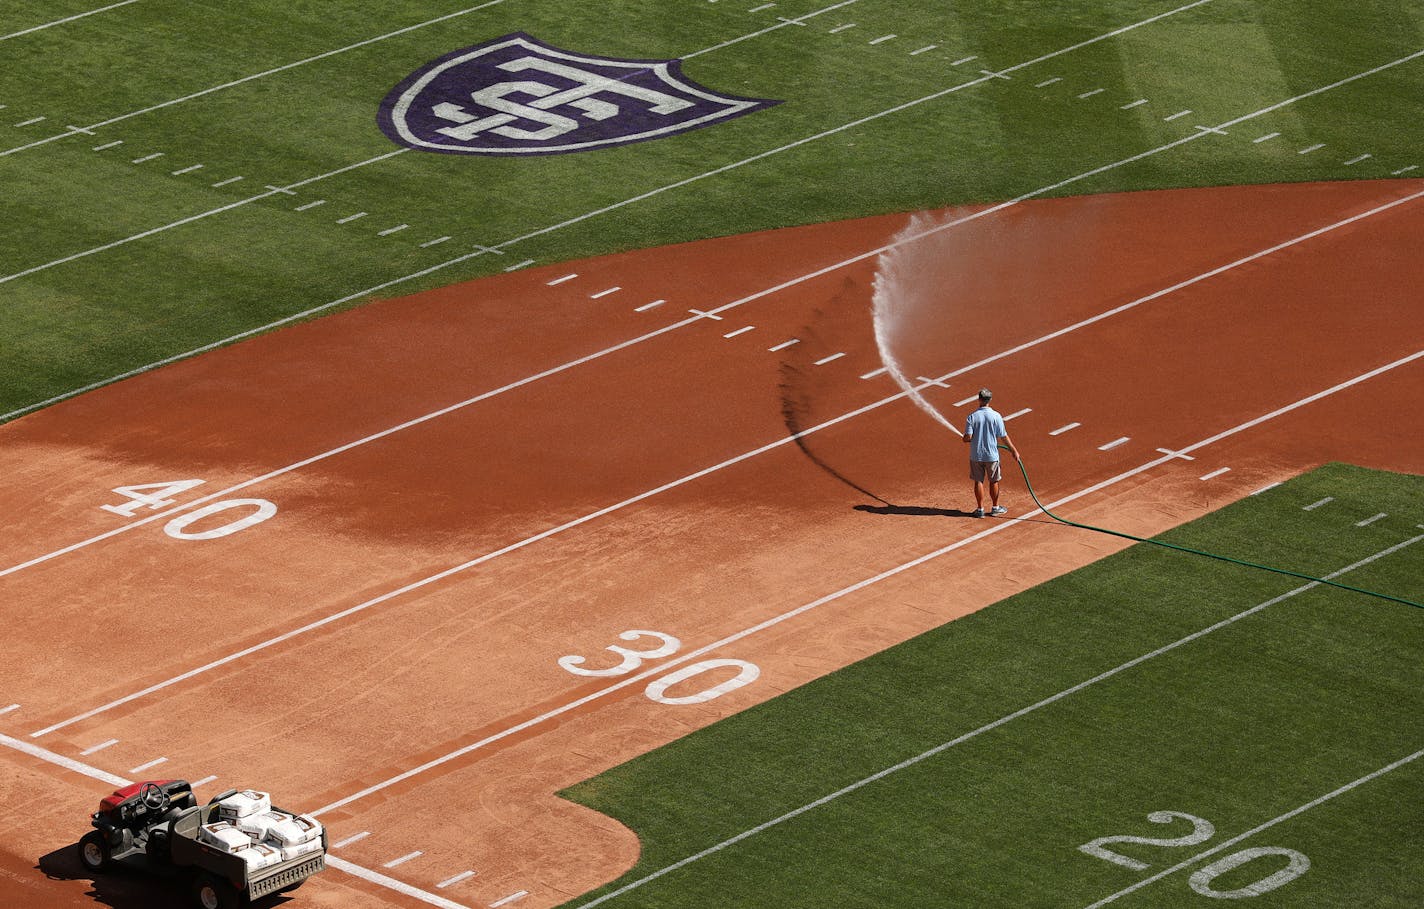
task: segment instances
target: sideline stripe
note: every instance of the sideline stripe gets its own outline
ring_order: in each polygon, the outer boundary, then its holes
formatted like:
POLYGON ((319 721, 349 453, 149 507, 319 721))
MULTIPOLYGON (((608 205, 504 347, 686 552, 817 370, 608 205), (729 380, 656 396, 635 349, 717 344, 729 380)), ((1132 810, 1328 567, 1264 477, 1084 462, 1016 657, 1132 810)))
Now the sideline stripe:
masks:
POLYGON ((1410 763, 1424 755, 1423 748, 1283 814, 1160 872, 1090 905, 1085 909, 1096 909, 1165 877, 1169 876, 1235 845, 1267 829, 1301 814, 1321 804, 1410 763))
MULTIPOLYGON (((300 66, 375 43, 505 2, 505 0, 488 0, 485 3, 409 26, 337 49, 319 54, 177 98, 91 124, 84 129, 92 130, 165 108, 300 66)), ((0 151, 2 157, 64 138, 72 133, 62 133, 31 143, 0 151)))
MULTIPOLYGON (((498 395, 576 367, 694 323, 700 320, 700 316, 673 323, 596 352, 551 368, 308 458, 187 503, 1 570, 2 577, 159 520, 165 520, 180 512, 195 508, 270 479, 286 474, 498 395)), ((1420 190, 1292 238, 1142 297, 996 354, 939 377, 943 381, 1057 338, 1279 251, 1373 216, 1424 196, 1424 190, 1420 190)), ((854 262, 862 261, 903 243, 911 242, 981 215, 977 213, 957 219, 896 243, 892 243, 734 301, 712 311, 722 312, 775 293, 854 262)))
MULTIPOLYGON (((654 880, 819 807, 997 728, 1188 643, 1321 584, 1311 582, 1117 666, 1089 679, 869 776, 663 868, 614 891, 580 905, 578 909, 589 909, 615 898, 654 880)), ((1384 550, 1326 576, 1330 580, 1384 557, 1424 539, 1422 534, 1384 550)), ((1421 752, 1374 775, 1417 757, 1421 752)), ((1128 889, 1135 889, 1153 880, 1149 879, 1128 889)), ((1356 781, 1356 785, 1372 777, 1356 781)))
POLYGON ((49 22, 41 25, 4 35, 0 35, 0 41, 6 40, 46 29, 51 27, 81 19, 92 15, 125 6, 138 1, 139 0, 124 0, 103 7, 49 22))
MULTIPOLYGON (((713 651, 906 571, 994 534, 1020 525, 1023 518, 996 524, 985 530, 916 558, 695 650, 670 658, 647 670, 627 677, 602 689, 361 790, 312 812, 318 814, 336 809, 464 756, 489 744, 519 733, 626 687, 638 684, 677 665, 697 659, 713 651)), ((1423 350, 1408 358, 1379 368, 1193 444, 1184 450, 1192 450, 1212 444, 1424 356, 1423 350)), ((1165 455, 1050 503, 1049 508, 1057 508, 1150 470, 1173 459, 1165 455)), ((787 443, 908 395, 902 393, 842 416, 822 425, 763 447, 758 453, 787 443)), ((1328 581, 1340 574, 1424 539, 1423 534, 1325 577, 1328 581)), ((604 513, 649 496, 656 490, 606 509, 604 513)), ((672 484, 668 488, 725 466, 719 465, 672 484)), ((1323 585, 1312 581, 1295 592, 1323 585)), ((1043 512, 1039 508, 1025 514, 1024 519, 1043 512)), ((743 460, 751 455, 743 455, 733 461, 743 460)))
MULTIPOLYGON (((374 294, 403 283, 420 278, 486 253, 484 248, 380 284, 330 302, 316 306, 255 328, 66 392, 2 415, 1 422, 114 382, 122 380, 292 322, 301 320, 328 309, 374 294)), ((932 94, 698 175, 644 193, 504 242, 493 249, 500 251, 505 247, 534 238, 715 175, 938 98, 994 78, 988 75, 932 94)), ((1197 0, 1189 4, 1003 70, 1007 73, 1115 36, 1211 1, 1197 0)), ((1202 134, 1195 134, 1154 150, 1040 189, 1002 205, 1010 205, 1113 168, 1198 138, 1202 134)), ((845 265, 861 260, 857 257, 840 264, 845 265)), ((683 56, 685 60, 700 52, 683 56)))
POLYGON ((117 788, 129 785, 132 781, 41 747, 5 735, 0 733, 0 745, 4 746, 39 759, 46 762, 81 774, 117 788))

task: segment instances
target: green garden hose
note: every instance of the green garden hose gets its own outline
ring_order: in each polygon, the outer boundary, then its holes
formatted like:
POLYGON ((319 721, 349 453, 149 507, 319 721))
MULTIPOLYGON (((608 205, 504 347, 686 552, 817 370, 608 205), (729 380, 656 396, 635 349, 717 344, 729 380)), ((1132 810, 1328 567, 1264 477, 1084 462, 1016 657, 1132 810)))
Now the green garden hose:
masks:
MULTIPOLYGON (((1040 501, 1032 485, 1022 459, 1018 462, 1028 492, 1040 511, 1052 519, 1065 525, 1135 541, 1260 570, 1288 576, 1414 607, 1424 609, 1424 604, 1395 596, 1348 585, 1326 578, 1320 578, 1293 571, 1260 564, 1153 539, 1144 538, 1125 533, 1070 520, 1053 513, 1040 501)), ((1000 450, 1009 451, 1003 445, 1000 450)))

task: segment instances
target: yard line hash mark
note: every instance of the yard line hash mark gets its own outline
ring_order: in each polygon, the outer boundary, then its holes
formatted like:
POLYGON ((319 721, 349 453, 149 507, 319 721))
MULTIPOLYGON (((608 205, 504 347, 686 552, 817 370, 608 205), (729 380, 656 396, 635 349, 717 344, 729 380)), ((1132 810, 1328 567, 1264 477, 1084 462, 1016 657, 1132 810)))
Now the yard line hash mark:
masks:
POLYGON ((477 872, 468 870, 437 883, 437 889, 445 889, 456 884, 475 876, 477 872))
POLYGON ((1193 112, 1189 109, 1186 109, 1162 118, 1164 122, 1170 122, 1189 115, 1193 112))
POLYGON ((495 909, 514 902, 528 896, 528 891, 522 890, 517 892, 489 904, 490 909, 495 909))
POLYGON ((363 211, 339 219, 334 223, 341 224, 346 224, 367 216, 368 213, 363 211))
POLYGON ((1410 165, 1391 172, 1391 176, 1397 176, 1417 169, 1418 165, 1410 165))
POLYGON ((295 207, 294 211, 306 211, 322 205, 326 204, 326 200, 315 200, 295 207))
POLYGON ((419 244, 420 248, 426 248, 441 244, 452 239, 450 235, 445 235, 419 244))
POLYGON ((644 312, 662 305, 666 303, 666 299, 658 299, 634 308, 636 312, 644 312))
POLYGON ((977 392, 976 394, 954 403, 953 407, 962 407, 978 399, 977 392))
POLYGON ((1312 511, 1334 501, 1334 497, 1328 496, 1302 508, 1305 511, 1312 511))
POLYGON ((241 181, 245 178, 241 176, 235 176, 212 184, 212 188, 217 188, 241 181))
POLYGON ((132 164, 141 164, 165 156, 164 152, 157 152, 159 153, 154 153, 132 160, 132 164))
POLYGON ((42 122, 48 118, 44 116, 39 116, 28 120, 14 124, 16 128, 25 127, 42 122))
POLYGON ((403 223, 398 225, 379 231, 377 235, 382 237, 391 235, 409 228, 408 224, 403 223))
POLYGON ((503 270, 506 272, 511 272, 519 270, 533 264, 535 260, 532 259, 528 259, 507 267, 503 270))
POLYGON ((599 299, 619 292, 622 290, 621 286, 614 286, 590 295, 590 299, 599 299))
POLYGON ((1344 162, 1344 166, 1352 166, 1373 157, 1371 153, 1366 153, 1344 162))
POLYGON ((754 326, 748 325, 723 335, 724 339, 730 339, 750 331, 754 330, 754 326))
POLYGON ((888 34, 871 40, 867 43, 871 45, 877 45, 894 39, 899 36, 895 34, 888 34))
POLYGON ((798 338, 793 338, 769 348, 768 347, 768 352, 778 352, 800 342, 798 338))
POLYGON ((1065 433, 1082 425, 1080 422, 1072 422, 1050 432, 1049 436, 1056 436, 1065 433))
POLYGON ((950 66, 959 66, 973 61, 980 58, 976 55, 971 55, 951 62, 950 66))
POLYGON ((1378 514, 1355 523, 1355 527, 1363 527, 1368 526, 1388 516, 1387 513, 1378 513, 1378 514))
POLYGON ((116 147, 123 144, 123 140, 116 140, 108 143, 93 147, 93 151, 101 151, 116 147))
POLYGON ((861 375, 859 378, 863 380, 871 379, 887 373, 889 368, 883 367, 861 375))
POLYGON ((121 740, 116 739, 110 739, 92 746, 80 752, 81 756, 87 756, 117 744, 121 740))
POLYGON ((1256 490, 1248 494, 1252 496, 1258 495, 1282 485, 1282 483, 1278 481, 1256 490))
POLYGON ((1101 87, 1076 95, 1080 99, 1086 99, 1102 93, 1106 91, 1106 89, 1101 87))
POLYGON ((856 23, 847 23, 834 28, 828 31, 831 34, 835 34, 856 27, 856 23))
POLYGON ((1223 467, 1202 476, 1199 479, 1203 481, 1209 480, 1222 475, 1230 471, 1231 467, 1223 467))
POLYGON ((1301 149, 1296 153, 1299 155, 1303 155, 1311 153, 1325 147, 1325 143, 1318 143, 1301 149))
POLYGON ((347 837, 333 844, 330 848, 340 848, 356 842, 370 836, 370 831, 363 831, 347 837))
POLYGON ((205 785, 218 779, 217 775, 210 775, 201 779, 193 781, 191 785, 195 787, 205 785))
POLYGON ((911 56, 919 55, 938 48, 938 45, 929 45, 910 52, 911 56))
POLYGON ((129 773, 134 774, 138 774, 164 763, 168 761, 168 757, 161 757, 139 765, 130 769, 129 773))
POLYGON ((1062 77, 1053 77, 1037 83, 1034 87, 1039 88, 1046 87, 1054 84, 1062 80, 1062 77))
POLYGON ((1024 408, 1002 418, 1005 422, 1009 421, 1032 412, 1032 408, 1024 408))
MULTIPOLYGON (((1103 451, 1108 451, 1118 447, 1124 444, 1130 440, 1130 437, 1121 437, 1117 439, 1099 446, 1098 445, 1098 450, 1103 451)), ((1175 455, 1171 455, 1171 457, 1175 457, 1175 455)))
POLYGON ((1143 98, 1120 106, 1120 110, 1128 110, 1149 103, 1148 99, 1143 98))
POLYGON ((1282 134, 1279 132, 1271 132, 1252 140, 1253 144, 1258 144, 1278 137, 1282 134))
POLYGON ((558 278, 546 282, 546 286, 555 286, 574 279, 578 277, 578 273, 570 273, 558 278))
POLYGON ((393 868, 410 861, 418 857, 424 853, 420 850, 416 850, 388 862, 384 863, 383 867, 388 868, 393 868))
POLYGON ((824 365, 846 356, 845 352, 837 352, 814 362, 814 365, 819 366, 824 365))
POLYGON ((171 172, 171 176, 178 176, 193 172, 204 168, 204 164, 196 164, 177 170, 171 172))
POLYGON ((20 705, 18 704, 12 704, 0 709, 0 714, 5 714, 13 711, 19 709, 20 705))
POLYGON ((749 10, 748 13, 756 13, 773 8, 778 4, 774 3, 767 3, 749 10))

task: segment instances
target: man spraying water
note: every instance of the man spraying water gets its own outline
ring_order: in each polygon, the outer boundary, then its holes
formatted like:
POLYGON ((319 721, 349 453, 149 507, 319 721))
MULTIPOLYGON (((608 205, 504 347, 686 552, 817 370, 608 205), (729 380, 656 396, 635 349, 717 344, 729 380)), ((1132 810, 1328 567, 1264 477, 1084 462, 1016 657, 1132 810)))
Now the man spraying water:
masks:
POLYGON ((981 388, 978 394, 979 407, 968 416, 962 440, 970 445, 970 477, 973 482, 976 508, 972 516, 979 518, 985 517, 984 503, 985 487, 987 483, 991 503, 990 516, 1006 515, 1008 509, 999 505, 1001 473, 998 445, 1002 442, 1018 462, 1019 454, 1007 434, 1003 418, 989 404, 993 393, 987 388, 981 388))

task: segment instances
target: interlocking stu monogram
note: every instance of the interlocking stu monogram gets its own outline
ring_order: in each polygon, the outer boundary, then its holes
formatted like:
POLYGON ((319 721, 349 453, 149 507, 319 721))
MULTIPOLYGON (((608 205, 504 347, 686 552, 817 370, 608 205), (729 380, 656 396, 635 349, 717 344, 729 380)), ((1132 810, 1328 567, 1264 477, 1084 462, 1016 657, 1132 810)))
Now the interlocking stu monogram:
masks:
POLYGON ((382 131, 394 142, 416 149, 444 153, 485 155, 558 154, 613 146, 674 135, 766 108, 780 102, 729 96, 706 89, 683 76, 678 60, 629 60, 577 54, 548 45, 520 32, 449 53, 412 74, 385 97, 377 118, 382 131))

